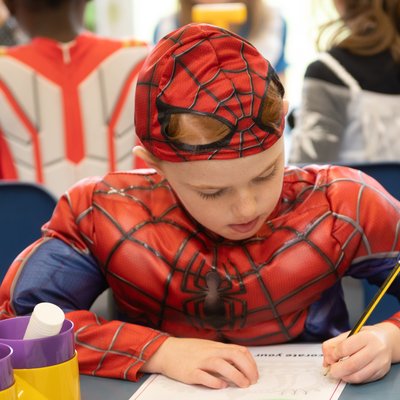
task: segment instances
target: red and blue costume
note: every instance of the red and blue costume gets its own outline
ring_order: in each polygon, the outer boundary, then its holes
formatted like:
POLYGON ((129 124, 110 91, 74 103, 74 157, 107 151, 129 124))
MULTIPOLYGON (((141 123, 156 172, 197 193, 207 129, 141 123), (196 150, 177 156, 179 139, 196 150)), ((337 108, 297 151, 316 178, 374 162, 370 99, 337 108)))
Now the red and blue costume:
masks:
MULTIPOLYGON (((305 168, 286 168, 280 200, 255 237, 240 241, 231 241, 218 236, 203 227, 187 213, 167 181, 151 170, 111 173, 101 178, 90 178, 77 184, 60 199, 52 219, 43 227, 43 237, 20 254, 8 272, 0 291, 0 318, 29 313, 38 302, 49 301, 61 306, 75 325, 81 373, 136 380, 140 368, 169 335, 204 338, 249 345, 280 343, 294 340, 320 341, 350 329, 340 279, 347 275, 381 284, 394 266, 400 254, 400 204, 372 179, 358 171, 342 167, 309 167, 305 168), (94 300, 108 286, 112 290, 119 315, 116 320, 107 321, 88 311, 94 300)), ((156 104, 167 91, 165 87, 147 79, 147 73, 157 64, 150 56, 140 76, 138 90, 143 101, 135 103, 146 123, 137 125, 137 132, 148 149, 158 147, 171 158, 190 158, 191 151, 197 157, 228 157, 242 152, 262 131, 255 117, 251 122, 245 105, 234 109, 243 111, 238 119, 234 112, 225 114, 233 127, 237 124, 243 128, 240 135, 231 134, 231 153, 210 147, 195 149, 172 146, 162 139, 152 142, 146 130, 150 125, 155 138, 165 136, 162 118, 145 119, 154 113, 141 108, 156 104)), ((244 45, 240 58, 245 62, 252 58, 253 50, 240 39, 216 28, 189 26, 172 35, 169 45, 207 50, 192 43, 218 43, 218 38, 233 46, 240 40, 244 45)), ((267 140, 277 141, 282 131, 263 126, 267 140)), ((256 84, 268 91, 269 81, 275 77, 265 64, 266 77, 256 84)), ((265 140, 256 140, 257 145, 251 146, 254 152, 263 152, 265 140)), ((395 282, 389 290, 400 299, 400 284, 395 282)), ((188 96, 179 96, 172 108, 176 112, 180 101, 188 101, 188 96)), ((400 311, 389 320, 400 327, 400 311)), ((242 85, 245 94, 245 83, 252 75, 246 68, 242 85)), ((162 53, 174 62, 165 42, 162 53)), ((220 96, 217 88, 212 97, 220 96)), ((233 77, 234 87, 240 85, 233 77)), ((201 99, 201 89, 195 97, 201 99)), ((167 66, 163 71, 174 71, 167 66)))
MULTIPOLYGON (((77 348, 82 372, 135 380, 139 368, 166 338, 165 333, 178 336, 199 337, 251 345, 285 342, 296 339, 320 341, 350 328, 339 279, 346 275, 368 279, 380 285, 395 263, 400 251, 399 218, 399 203, 370 178, 357 171, 337 167, 303 169, 287 169, 280 203, 256 237, 238 243, 211 236, 186 213, 167 183, 154 173, 136 172, 113 173, 101 179, 93 179, 79 184, 60 200, 54 215, 44 231, 44 237, 19 256, 6 277, 1 290, 2 316, 30 313, 35 304, 41 301, 50 301, 60 305, 75 324, 77 348), (118 321, 106 321, 87 311, 94 300, 107 286, 111 287, 120 315, 118 321)), ((400 298, 400 287, 397 282, 390 290, 400 298)), ((400 326, 400 312, 394 321, 400 326)))

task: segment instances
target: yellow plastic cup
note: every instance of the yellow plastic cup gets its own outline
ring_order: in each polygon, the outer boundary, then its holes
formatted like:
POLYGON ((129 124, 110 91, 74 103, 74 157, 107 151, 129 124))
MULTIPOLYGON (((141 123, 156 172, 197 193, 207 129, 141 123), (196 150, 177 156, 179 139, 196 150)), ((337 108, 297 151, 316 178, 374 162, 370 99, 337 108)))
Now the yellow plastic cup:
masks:
MULTIPOLYGON (((77 356, 76 352, 74 357, 66 362, 47 367, 26 369, 14 369, 14 374, 16 382, 17 392, 17 400, 81 400, 80 392, 79 373, 77 356)), ((11 400, 5 397, 4 400, 11 400)), ((0 400, 4 399, 0 397, 0 400)))
POLYGON ((18 400, 17 393, 17 387, 15 383, 12 386, 4 390, 0 391, 0 400, 18 400))

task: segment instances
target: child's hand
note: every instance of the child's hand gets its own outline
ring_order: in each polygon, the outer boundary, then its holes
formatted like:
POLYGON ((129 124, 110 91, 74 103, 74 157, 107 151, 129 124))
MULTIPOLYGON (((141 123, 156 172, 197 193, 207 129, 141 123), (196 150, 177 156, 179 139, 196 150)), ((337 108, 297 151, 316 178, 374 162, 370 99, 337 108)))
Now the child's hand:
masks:
POLYGON ((344 333, 332 339, 325 341, 322 345, 324 359, 323 366, 329 368, 329 375, 333 377, 349 383, 363 383, 377 380, 383 377, 390 369, 391 363, 399 361, 400 355, 399 345, 400 341, 400 329, 390 323, 383 323, 372 326, 366 326, 360 332, 347 338, 349 332, 344 333))
POLYGON ((179 381, 189 384, 198 384, 217 389, 226 387, 231 384, 244 388, 257 382, 258 376, 257 366, 251 354, 245 347, 232 344, 226 344, 209 340, 197 339, 178 338, 170 337, 165 341, 151 358, 141 369, 144 372, 159 373, 179 381))

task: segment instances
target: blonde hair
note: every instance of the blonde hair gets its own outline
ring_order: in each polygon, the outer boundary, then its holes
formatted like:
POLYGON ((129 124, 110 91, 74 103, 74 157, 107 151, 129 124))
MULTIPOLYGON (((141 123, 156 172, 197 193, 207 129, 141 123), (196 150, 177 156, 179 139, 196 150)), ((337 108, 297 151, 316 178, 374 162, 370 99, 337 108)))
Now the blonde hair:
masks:
MULTIPOLYGON (((170 115, 170 120, 166 129, 166 133, 171 140, 193 145, 198 144, 206 144, 215 142, 222 139, 230 133, 230 129, 227 125, 213 117, 203 115, 187 113, 179 113, 170 115)), ((262 124, 271 127, 277 131, 280 127, 284 116, 283 105, 283 93, 275 82, 271 79, 268 89, 267 95, 261 107, 261 120, 262 124)))
POLYGON ((324 47, 323 43, 328 35, 327 46, 329 48, 336 46, 346 49, 355 54, 362 55, 373 55, 386 50, 390 50, 395 61, 400 63, 400 0, 341 0, 343 3, 344 12, 338 20, 330 21, 322 26, 317 41, 317 45, 320 50, 324 47))

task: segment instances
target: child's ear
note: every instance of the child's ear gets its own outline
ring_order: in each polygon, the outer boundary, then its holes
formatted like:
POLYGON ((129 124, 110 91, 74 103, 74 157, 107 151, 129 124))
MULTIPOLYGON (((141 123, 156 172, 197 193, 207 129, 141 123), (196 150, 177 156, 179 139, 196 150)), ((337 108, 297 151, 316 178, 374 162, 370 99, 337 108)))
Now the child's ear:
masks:
POLYGON ((282 103, 284 115, 286 116, 288 112, 289 106, 288 100, 285 99, 284 98, 282 103))
POLYGON ((160 175, 164 175, 163 174, 160 164, 160 160, 150 153, 147 149, 142 146, 135 146, 132 151, 133 153, 136 157, 140 157, 149 167, 155 169, 160 175))

